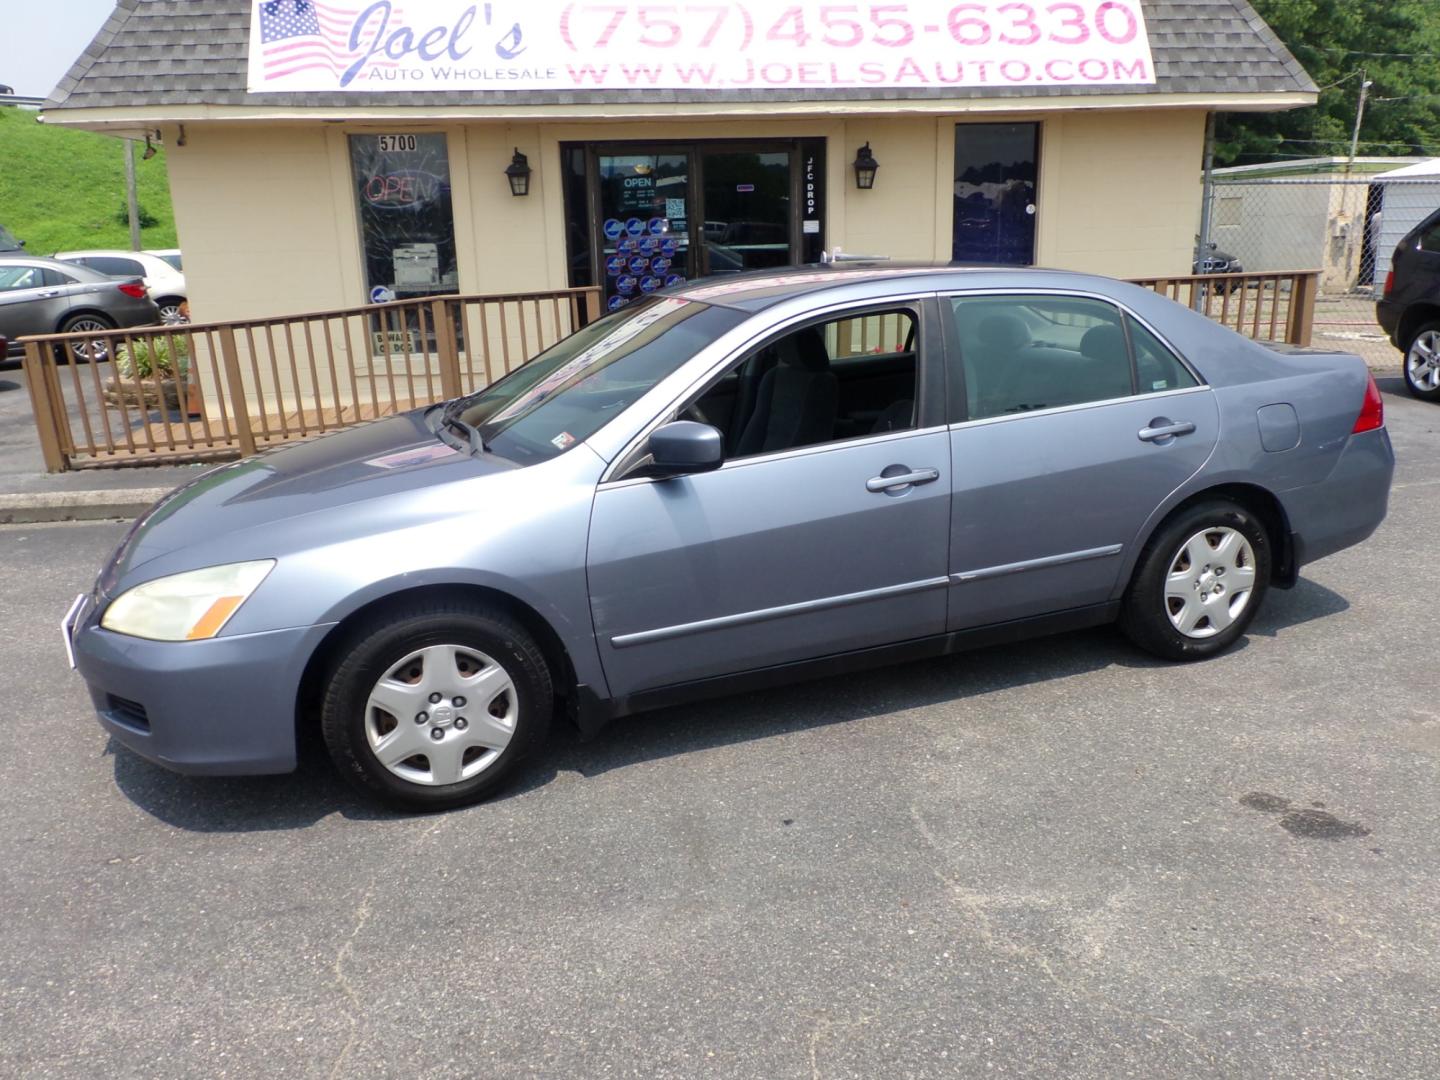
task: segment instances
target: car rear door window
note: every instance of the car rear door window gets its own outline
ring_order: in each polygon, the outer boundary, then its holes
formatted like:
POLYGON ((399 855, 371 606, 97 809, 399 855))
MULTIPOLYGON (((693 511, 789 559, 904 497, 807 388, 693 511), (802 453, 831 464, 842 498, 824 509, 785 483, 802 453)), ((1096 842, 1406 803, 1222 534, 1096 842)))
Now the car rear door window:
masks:
POLYGON ((1135 389, 1122 314, 1113 305, 1089 298, 1051 295, 984 295, 951 298, 950 303, 964 378, 967 419, 974 420, 1131 396, 1135 389))
POLYGON ((42 272, 44 285, 48 287, 57 287, 74 284, 78 282, 77 278, 50 267, 45 267, 42 272))
POLYGON ((1156 393, 1198 386, 1198 380, 1153 333, 1128 314, 1125 319, 1135 357, 1138 390, 1139 394, 1156 393))
POLYGON ((144 267, 136 260, 110 256, 93 256, 86 259, 86 264, 97 271, 113 277, 144 277, 144 267))
POLYGON ((1420 233, 1417 245, 1419 250, 1431 253, 1440 253, 1440 220, 1438 220, 1420 233))

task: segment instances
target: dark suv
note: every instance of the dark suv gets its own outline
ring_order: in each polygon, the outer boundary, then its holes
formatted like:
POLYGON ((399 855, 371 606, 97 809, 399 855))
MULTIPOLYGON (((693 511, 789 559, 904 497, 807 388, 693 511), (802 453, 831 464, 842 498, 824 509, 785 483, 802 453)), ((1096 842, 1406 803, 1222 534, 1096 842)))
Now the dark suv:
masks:
POLYGON ((1403 369, 1406 385, 1413 395, 1427 401, 1440 401, 1440 211, 1437 211, 1406 235, 1397 246, 1381 299, 1377 303, 1377 319, 1392 341, 1405 355, 1403 369))

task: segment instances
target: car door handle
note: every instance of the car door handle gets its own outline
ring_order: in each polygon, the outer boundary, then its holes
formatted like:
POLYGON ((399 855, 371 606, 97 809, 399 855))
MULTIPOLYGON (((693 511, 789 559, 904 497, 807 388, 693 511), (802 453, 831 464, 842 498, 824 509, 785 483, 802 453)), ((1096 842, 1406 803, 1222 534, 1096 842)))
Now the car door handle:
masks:
POLYGON ((1196 432, 1196 426, 1193 422, 1185 421, 1172 421, 1167 418, 1156 418, 1150 425, 1138 431, 1138 437, 1141 441, 1152 442, 1159 442, 1172 440, 1176 437, 1190 434, 1196 432))
POLYGON ((933 482, 939 479, 939 470, 932 468, 924 468, 891 473, 892 468, 907 469, 903 466, 890 466, 880 476, 869 479, 866 483, 867 491, 874 493, 884 492, 900 487, 913 486, 933 482))
POLYGON ((58 297, 62 293, 57 289, 55 290, 41 291, 36 295, 40 298, 51 298, 58 297))

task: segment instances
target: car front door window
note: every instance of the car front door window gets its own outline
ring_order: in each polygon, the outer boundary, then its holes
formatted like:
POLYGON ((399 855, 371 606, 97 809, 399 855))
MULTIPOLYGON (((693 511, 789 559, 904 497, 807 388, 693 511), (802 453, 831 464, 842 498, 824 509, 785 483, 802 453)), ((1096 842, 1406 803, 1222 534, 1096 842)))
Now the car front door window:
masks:
POLYGON ((913 428, 916 424, 918 389, 917 351, 918 318, 915 310, 903 307, 856 312, 789 330, 749 353, 680 412, 685 415, 720 428, 729 458, 736 459, 913 428))

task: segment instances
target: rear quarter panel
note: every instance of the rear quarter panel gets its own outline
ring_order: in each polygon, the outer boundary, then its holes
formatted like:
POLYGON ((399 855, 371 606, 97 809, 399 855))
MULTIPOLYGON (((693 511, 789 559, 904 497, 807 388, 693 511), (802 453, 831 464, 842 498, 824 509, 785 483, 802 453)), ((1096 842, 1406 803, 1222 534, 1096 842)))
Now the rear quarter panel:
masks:
MULTIPOLYGON (((1241 484, 1259 487, 1275 495, 1286 513, 1291 531, 1314 534, 1323 524, 1315 520, 1316 508, 1325 501, 1314 497, 1337 468, 1351 441, 1351 432, 1363 401, 1369 376, 1365 363, 1351 354, 1299 349, 1282 352, 1250 340, 1155 294, 1129 294, 1123 298, 1165 335, 1213 388, 1220 413, 1220 434, 1214 453, 1204 467, 1154 510, 1131 547, 1115 596, 1122 595, 1146 539, 1176 507, 1204 491, 1224 485, 1241 484), (1280 452, 1267 451, 1261 440, 1259 409, 1280 403, 1294 407, 1300 430, 1298 445, 1280 452)), ((1388 473, 1376 465, 1374 479, 1388 487, 1388 473)))

